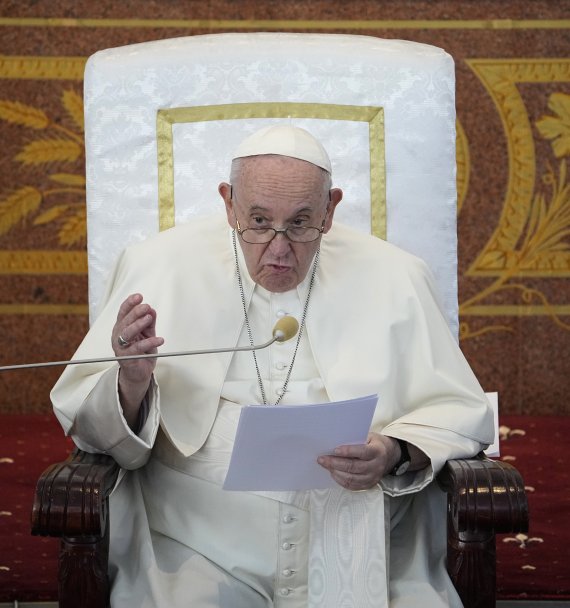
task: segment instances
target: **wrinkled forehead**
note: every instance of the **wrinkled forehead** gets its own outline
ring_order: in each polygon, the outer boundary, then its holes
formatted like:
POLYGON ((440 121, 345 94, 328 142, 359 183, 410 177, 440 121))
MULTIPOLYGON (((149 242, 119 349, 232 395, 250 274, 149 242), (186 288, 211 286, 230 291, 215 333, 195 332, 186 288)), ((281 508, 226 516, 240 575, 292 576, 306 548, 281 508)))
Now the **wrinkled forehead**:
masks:
POLYGON ((235 159, 232 164, 232 170, 230 179, 233 186, 243 192, 260 193, 264 191, 274 194, 278 193, 303 194, 305 198, 310 194, 310 199, 320 200, 328 191, 331 185, 330 174, 323 169, 307 161, 279 155, 271 154, 235 159))

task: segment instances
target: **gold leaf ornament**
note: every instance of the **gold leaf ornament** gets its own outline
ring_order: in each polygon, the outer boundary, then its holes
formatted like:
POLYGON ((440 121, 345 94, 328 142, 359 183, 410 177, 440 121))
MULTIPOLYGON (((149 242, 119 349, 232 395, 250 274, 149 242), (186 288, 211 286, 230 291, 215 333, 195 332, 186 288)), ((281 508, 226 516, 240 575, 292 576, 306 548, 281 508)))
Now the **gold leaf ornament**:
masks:
POLYGON ((52 207, 46 211, 35 218, 33 224, 36 225, 44 225, 49 223, 55 220, 61 216, 69 209, 69 205, 57 205, 52 207))
POLYGON ((75 142, 70 140, 56 139, 43 139, 28 143, 15 158, 19 161, 26 165, 35 164, 43 164, 60 161, 75 161, 80 157, 82 150, 80 146, 75 142))
POLYGON ((69 115, 82 132, 84 131, 84 111, 82 98, 73 90, 66 90, 62 96, 62 102, 69 115))
POLYGON ((548 108, 557 116, 544 116, 535 123, 541 135, 546 139, 552 140, 551 142, 554 153, 556 157, 561 158, 570 154, 570 95, 562 93, 554 93, 549 97, 548 108))
POLYGON ((76 186, 81 187, 85 186, 85 177, 82 175, 73 174, 65 173, 58 173, 49 175, 50 180, 60 184, 71 186, 76 186))
POLYGON ((0 118, 8 122, 28 127, 33 129, 40 130, 47 128, 50 122, 46 114, 40 109, 17 102, 5 100, 0 100, 0 118))
POLYGON ((4 200, 0 202, 0 235, 6 233, 20 221, 26 218, 26 216, 38 209, 42 201, 42 195, 36 188, 25 186, 14 193, 4 200))
POLYGON ((69 246, 86 240, 86 211, 84 207, 82 207, 75 213, 67 218, 60 230, 58 235, 60 244, 63 245, 69 246))
POLYGON ((560 172, 557 179, 551 169, 545 181, 552 186, 552 198, 549 205, 542 193, 538 193, 533 202, 533 206, 530 211, 527 234, 521 249, 521 258, 525 266, 529 268, 538 256, 553 255, 569 250, 567 239, 570 234, 570 185, 566 181, 566 161, 560 161, 560 172))

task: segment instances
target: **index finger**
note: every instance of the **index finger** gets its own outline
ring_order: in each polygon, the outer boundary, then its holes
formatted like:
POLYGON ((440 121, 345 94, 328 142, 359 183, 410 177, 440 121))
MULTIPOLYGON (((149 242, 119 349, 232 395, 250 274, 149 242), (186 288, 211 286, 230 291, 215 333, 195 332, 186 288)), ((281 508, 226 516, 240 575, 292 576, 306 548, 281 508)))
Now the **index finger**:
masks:
POLYGON ((143 301, 143 297, 140 293, 136 293, 128 296, 122 303, 119 309, 117 316, 117 321, 122 320, 132 309, 143 301))

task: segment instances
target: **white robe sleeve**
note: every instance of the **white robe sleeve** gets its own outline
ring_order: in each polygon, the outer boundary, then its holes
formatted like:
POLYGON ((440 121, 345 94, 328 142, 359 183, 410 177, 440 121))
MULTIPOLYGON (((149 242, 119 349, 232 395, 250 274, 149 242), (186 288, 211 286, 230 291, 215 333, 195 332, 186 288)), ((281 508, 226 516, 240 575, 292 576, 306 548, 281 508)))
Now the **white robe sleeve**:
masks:
POLYGON ((440 308, 434 282, 426 265, 418 261, 411 273, 411 278, 417 297, 409 299, 410 314, 414 322, 409 323, 406 341, 409 346, 399 361, 401 370, 398 397, 408 404, 401 416, 388 423, 382 430, 382 434, 407 441, 420 449, 430 458, 431 464, 423 470, 407 473, 401 476, 386 476, 380 484, 389 495, 404 494, 422 489, 433 480, 447 460, 474 456, 492 442, 493 425, 491 406, 449 329, 440 308))
MULTIPOLYGON (((51 397, 55 413, 66 433, 80 449, 93 453, 103 453, 111 455, 123 469, 133 469, 144 465, 148 460, 158 429, 160 417, 159 390, 154 377, 147 394, 148 402, 148 414, 138 434, 133 433, 123 415, 118 392, 118 363, 108 362, 68 366, 52 390, 51 397)), ((131 285, 121 285, 121 289, 115 289, 116 285, 124 282, 122 277, 124 256, 121 256, 108 285, 104 308, 74 355, 74 359, 105 357, 114 355, 110 349, 110 336, 120 304, 130 292, 131 285)))
POLYGON ((103 373, 95 386, 80 406, 69 432, 77 446, 84 451, 93 452, 100 452, 110 455, 123 469, 133 469, 143 466, 148 460, 159 427, 158 387, 154 378, 147 394, 148 402, 148 414, 138 434, 134 433, 128 425, 124 417, 118 394, 118 365, 103 373))

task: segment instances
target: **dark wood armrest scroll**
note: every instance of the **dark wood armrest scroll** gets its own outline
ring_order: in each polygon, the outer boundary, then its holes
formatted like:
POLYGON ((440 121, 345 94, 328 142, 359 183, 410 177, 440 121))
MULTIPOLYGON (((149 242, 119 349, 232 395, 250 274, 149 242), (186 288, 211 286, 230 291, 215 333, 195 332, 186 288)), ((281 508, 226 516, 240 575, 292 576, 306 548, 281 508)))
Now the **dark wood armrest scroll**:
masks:
POLYGON ((47 536, 104 536, 107 517, 107 499, 117 479, 119 467, 111 457, 103 454, 92 454, 76 449, 66 461, 52 465, 42 474, 37 484, 32 513, 32 534, 47 536))
POLYGON ((85 608, 105 608, 109 605, 108 558, 108 498, 118 477, 119 467, 111 457, 103 454, 91 454, 76 449, 66 461, 52 465, 42 474, 37 484, 32 511, 32 534, 62 538, 59 560, 59 607, 66 608, 81 606, 85 608))
POLYGON ((448 571, 466 608, 490 608, 495 606, 496 563, 495 533, 524 532, 528 530, 529 514, 523 479, 514 467, 504 462, 491 460, 480 454, 477 458, 448 461, 438 476, 438 484, 448 495, 448 523, 448 571))

